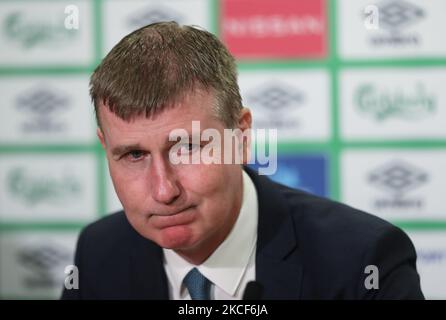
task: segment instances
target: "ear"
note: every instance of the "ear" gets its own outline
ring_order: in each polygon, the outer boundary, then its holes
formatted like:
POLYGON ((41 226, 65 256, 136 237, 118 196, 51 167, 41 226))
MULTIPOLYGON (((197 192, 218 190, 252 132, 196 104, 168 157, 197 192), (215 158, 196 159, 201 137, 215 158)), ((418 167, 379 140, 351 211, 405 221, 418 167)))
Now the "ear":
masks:
POLYGON ((106 147, 105 138, 103 133, 101 129, 98 127, 96 131, 98 137, 103 148, 106 149, 106 147))
POLYGON ((252 117, 250 109, 243 107, 245 108, 242 108, 238 122, 238 128, 245 132, 246 129, 250 129, 252 125, 252 117))
POLYGON ((239 141, 240 143, 242 158, 242 163, 247 164, 250 157, 251 143, 251 136, 252 116, 249 108, 242 108, 238 122, 238 127, 243 133, 242 137, 242 141, 239 141))

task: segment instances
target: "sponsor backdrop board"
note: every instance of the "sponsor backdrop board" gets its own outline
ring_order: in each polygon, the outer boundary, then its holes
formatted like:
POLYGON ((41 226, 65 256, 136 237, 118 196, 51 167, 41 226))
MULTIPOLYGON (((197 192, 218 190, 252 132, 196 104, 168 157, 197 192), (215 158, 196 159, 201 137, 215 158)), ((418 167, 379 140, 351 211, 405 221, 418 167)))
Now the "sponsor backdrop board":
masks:
MULTIPOLYGON (((390 221, 404 229, 414 242, 418 255, 418 266, 425 296, 432 299, 446 298, 446 206, 444 202, 446 151, 446 42, 439 36, 446 27, 446 1, 442 0, 274 0, 79 0, 63 1, 41 0, 0 0, 0 183, 0 298, 28 298, 58 299, 63 284, 65 266, 71 263, 77 236, 83 226, 122 207, 114 191, 104 154, 96 138, 93 109, 88 94, 88 77, 101 59, 125 34, 152 22, 170 20, 202 27, 218 35, 237 58, 243 103, 254 112, 254 129, 278 129, 278 147, 277 170, 270 178, 290 186, 346 203, 390 221)), ((266 163, 253 163, 254 168, 264 167, 266 163)))

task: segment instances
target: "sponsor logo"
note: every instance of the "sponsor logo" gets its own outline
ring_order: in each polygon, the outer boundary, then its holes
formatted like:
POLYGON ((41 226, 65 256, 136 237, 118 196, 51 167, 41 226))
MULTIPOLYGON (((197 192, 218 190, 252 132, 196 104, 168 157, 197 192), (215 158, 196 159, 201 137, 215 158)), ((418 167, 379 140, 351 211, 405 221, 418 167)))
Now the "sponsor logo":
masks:
POLYGON ((31 206, 37 205, 43 202, 58 205, 78 199, 82 191, 81 184, 77 177, 70 173, 70 170, 66 170, 60 178, 51 177, 42 174, 38 175, 35 173, 22 167, 16 167, 9 172, 7 178, 7 187, 10 194, 31 206))
POLYGON ((269 84, 260 89, 260 93, 251 95, 249 98, 250 102, 261 106, 265 109, 269 111, 274 112, 280 111, 289 107, 295 103, 299 104, 303 102, 303 97, 302 93, 290 87, 283 84, 279 85, 275 84, 269 84))
POLYGON ((238 58, 269 58, 292 57, 320 57, 325 56, 326 50, 325 45, 326 35, 325 0, 314 0, 310 2, 305 2, 290 0, 277 0, 273 2, 269 0, 241 1, 234 0, 222 0, 221 37, 232 53, 238 58))
POLYGON ((301 107, 305 100, 303 92, 285 84, 269 83, 255 89, 247 95, 247 101, 248 105, 257 106, 266 113, 268 120, 256 119, 255 123, 257 127, 262 128, 292 129, 294 129, 300 125, 299 120, 288 117, 289 113, 296 108, 301 107))
POLYGON ((63 270, 64 266, 70 262, 71 256, 66 248, 52 243, 52 244, 37 245, 21 249, 17 253, 16 258, 19 264, 26 268, 29 272, 23 279, 23 283, 26 288, 33 289, 51 288, 52 287, 61 286, 64 278, 63 270))
POLYGON ((419 120, 434 113, 437 108, 437 104, 436 97, 431 92, 429 94, 422 83, 417 83, 414 89, 409 92, 399 88, 393 90, 385 89, 380 89, 370 83, 359 86, 354 93, 354 99, 356 107, 360 112, 370 116, 378 121, 383 121, 392 118, 396 118, 408 120, 419 120))
POLYGON ((399 0, 397 1, 392 0, 392 1, 383 2, 378 6, 380 15, 380 25, 387 29, 391 31, 400 29, 406 26, 412 25, 423 17, 424 17, 424 13, 422 9, 408 2, 399 0))
POLYGON ((156 7, 158 8, 147 8, 142 12, 138 12, 133 14, 127 18, 127 24, 130 28, 135 29, 150 24, 163 21, 175 21, 181 24, 183 17, 178 13, 169 8, 156 7))
POLYGON ((373 171, 368 177, 368 181, 373 185, 389 194, 389 196, 375 200, 374 205, 375 209, 406 209, 410 208, 421 209, 424 204, 424 200, 419 197, 411 197, 407 196, 407 193, 428 182, 428 174, 414 166, 403 161, 398 160, 389 163, 373 171))
POLYGON ((23 49, 31 49, 40 46, 56 47, 62 43, 65 43, 72 40, 77 34, 74 29, 67 29, 64 22, 65 16, 61 15, 60 21, 57 21, 47 18, 39 20, 34 17, 30 18, 24 12, 15 11, 7 15, 3 23, 2 29, 7 39, 19 43, 23 49))
POLYGON ((426 13, 419 7, 408 1, 398 0, 386 0, 378 4, 379 14, 379 26, 381 27, 386 31, 386 35, 372 36, 370 39, 372 44, 376 46, 391 46, 418 45, 420 42, 420 36, 414 32, 405 32, 404 29, 415 24, 426 17, 426 13))
POLYGON ((301 16, 297 15, 286 16, 288 17, 274 16, 253 16, 246 19, 228 19, 224 24, 224 31, 228 35, 236 37, 246 37, 248 36, 256 38, 275 37, 284 37, 304 35, 317 35, 323 33, 324 29, 324 22, 315 16, 301 16))
MULTIPOLYGON (((303 190, 321 196, 328 196, 328 183, 327 158, 323 155, 295 155, 291 156, 284 155, 278 156, 277 163, 277 171, 269 178, 277 182, 290 187, 303 190)), ((248 166, 252 167, 250 168, 256 169, 262 166, 257 162, 248 166)))
POLYGON ((31 118, 24 121, 21 125, 22 131, 26 133, 47 132, 60 132, 66 129, 66 125, 54 117, 58 114, 70 107, 70 102, 67 96, 59 92, 46 88, 36 88, 22 94, 16 99, 15 104, 16 109, 20 111, 26 112, 27 117, 31 115, 31 118))
POLYGON ((433 249, 429 250, 418 250, 417 253, 419 263, 426 264, 436 264, 445 263, 446 261, 446 250, 440 250, 433 249))

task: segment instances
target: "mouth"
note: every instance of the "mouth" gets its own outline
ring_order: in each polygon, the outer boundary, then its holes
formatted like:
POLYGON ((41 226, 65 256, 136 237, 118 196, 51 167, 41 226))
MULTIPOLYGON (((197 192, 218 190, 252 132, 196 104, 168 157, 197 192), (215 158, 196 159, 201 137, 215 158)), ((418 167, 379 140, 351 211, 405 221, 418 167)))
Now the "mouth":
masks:
POLYGON ((195 216, 195 211, 193 210, 196 206, 189 206, 182 210, 167 214, 151 214, 149 217, 155 227, 161 229, 174 226, 189 224, 194 220, 195 216))

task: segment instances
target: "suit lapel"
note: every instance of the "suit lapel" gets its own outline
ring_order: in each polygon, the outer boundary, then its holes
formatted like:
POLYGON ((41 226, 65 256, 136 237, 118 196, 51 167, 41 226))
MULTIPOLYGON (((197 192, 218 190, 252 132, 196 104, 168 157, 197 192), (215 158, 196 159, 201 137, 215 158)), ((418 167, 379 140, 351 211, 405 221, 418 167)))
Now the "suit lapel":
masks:
POLYGON ((300 297, 303 269, 298 248, 294 226, 294 222, 286 204, 286 200, 278 191, 276 186, 268 179, 258 175, 250 169, 245 168, 245 171, 249 174, 255 185, 258 195, 259 208, 258 231, 256 258, 256 280, 264 287, 263 299, 297 299, 300 297))

